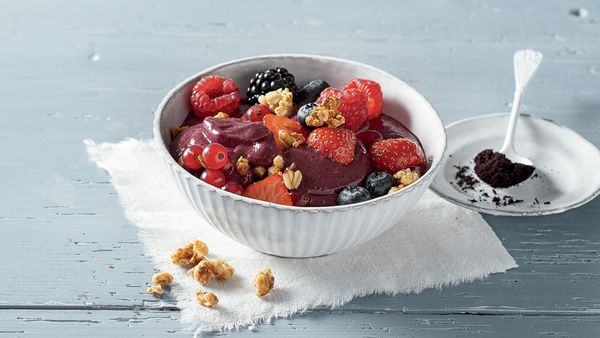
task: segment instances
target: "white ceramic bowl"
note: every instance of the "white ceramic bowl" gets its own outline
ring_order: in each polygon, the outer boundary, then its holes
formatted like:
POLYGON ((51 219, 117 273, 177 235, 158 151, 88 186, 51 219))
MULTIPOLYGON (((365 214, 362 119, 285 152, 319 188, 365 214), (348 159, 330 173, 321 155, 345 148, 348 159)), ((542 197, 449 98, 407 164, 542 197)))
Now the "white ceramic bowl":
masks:
POLYGON ((161 153, 176 185, 190 203, 214 228, 233 239, 264 253, 287 257, 311 257, 335 253, 373 239, 393 226, 402 226, 402 217, 417 201, 428 187, 437 171, 446 147, 446 136, 444 126, 430 104, 415 90, 402 81, 387 73, 371 66, 352 61, 324 56, 283 54, 254 57, 232 61, 209 68, 185 80, 168 93, 158 108, 154 124, 154 135, 161 153), (286 67, 295 77, 299 85, 316 78, 322 79, 335 87, 340 87, 355 76, 380 82, 384 96, 383 112, 396 119, 410 129, 420 140, 430 163, 430 168, 418 181, 399 192, 352 205, 324 207, 290 207, 242 197, 216 188, 203 182, 186 171, 169 155, 168 146, 171 141, 170 128, 180 125, 190 110, 188 101, 193 85, 202 77, 213 73, 232 78, 244 93, 251 77, 257 72, 278 66, 286 67))

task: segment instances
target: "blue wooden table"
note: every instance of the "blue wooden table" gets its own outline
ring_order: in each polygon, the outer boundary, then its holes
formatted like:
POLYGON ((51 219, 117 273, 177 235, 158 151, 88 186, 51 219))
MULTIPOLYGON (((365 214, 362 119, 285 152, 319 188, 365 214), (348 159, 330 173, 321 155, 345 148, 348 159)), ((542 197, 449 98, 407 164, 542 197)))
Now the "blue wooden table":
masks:
MULTIPOLYGON (((82 140, 117 141, 127 137, 151 138, 152 112, 168 89, 184 78, 208 66, 231 59, 265 53, 294 52, 326 54, 363 61, 386 70, 411 84, 428 98, 446 123, 475 115, 508 110, 513 88, 511 57, 515 50, 529 46, 545 53, 545 60, 525 99, 525 111, 542 114, 577 131, 596 144, 600 144, 600 3, 593 1, 441 1, 433 2, 293 1, 289 2, 107 1, 72 2, 58 1, 0 1, 0 286, 0 336, 190 336, 179 326, 179 314, 171 299, 162 305, 145 293, 145 285, 154 271, 133 226, 125 219, 107 174, 88 162, 82 140)), ((579 209, 555 216, 531 218, 485 217, 521 267, 480 281, 414 295, 374 296, 357 299, 337 310, 319 309, 231 335, 460 336, 504 337, 545 335, 591 337, 600 335, 600 199, 595 200, 579 209)))

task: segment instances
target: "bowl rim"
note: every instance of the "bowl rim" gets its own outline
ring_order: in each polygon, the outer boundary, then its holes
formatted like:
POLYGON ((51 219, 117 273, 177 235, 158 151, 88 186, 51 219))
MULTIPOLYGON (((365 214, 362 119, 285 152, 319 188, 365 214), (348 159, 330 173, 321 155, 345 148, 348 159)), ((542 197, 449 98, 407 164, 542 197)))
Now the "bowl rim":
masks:
POLYGON ((251 205, 297 212, 308 212, 313 213, 342 211, 361 208, 376 205, 401 196, 414 190, 433 178, 446 154, 447 148, 447 135, 445 127, 436 111, 426 98, 405 82, 383 70, 373 66, 356 61, 335 57, 311 54, 281 53, 283 54, 271 54, 254 56, 236 59, 218 64, 207 68, 181 81, 165 95, 155 112, 153 128, 154 139, 160 152, 167 164, 196 186, 204 188, 216 193, 222 197, 228 198, 251 205), (362 202, 344 205, 312 207, 288 206, 250 198, 231 193, 206 183, 191 174, 177 163, 171 156, 161 132, 161 121, 167 105, 177 93, 184 89, 189 83, 196 80, 206 74, 217 71, 225 67, 250 61, 266 59, 282 59, 280 58, 297 59, 317 59, 344 63, 373 70, 388 78, 396 80, 433 112, 434 122, 443 132, 442 138, 443 148, 441 155, 431 163, 431 167, 416 182, 393 194, 388 194, 362 202))

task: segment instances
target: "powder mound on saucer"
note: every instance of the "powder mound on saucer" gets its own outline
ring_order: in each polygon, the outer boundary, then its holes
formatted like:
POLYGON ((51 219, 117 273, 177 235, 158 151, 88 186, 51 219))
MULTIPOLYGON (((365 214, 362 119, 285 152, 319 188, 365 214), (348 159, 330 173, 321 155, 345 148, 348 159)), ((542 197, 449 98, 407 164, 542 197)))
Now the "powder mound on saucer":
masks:
POLYGON ((531 176, 536 167, 519 163, 514 163, 507 158, 504 154, 488 149, 486 149, 477 154, 474 160, 475 164, 475 172, 480 179, 495 188, 504 188, 512 186, 522 182, 531 176))

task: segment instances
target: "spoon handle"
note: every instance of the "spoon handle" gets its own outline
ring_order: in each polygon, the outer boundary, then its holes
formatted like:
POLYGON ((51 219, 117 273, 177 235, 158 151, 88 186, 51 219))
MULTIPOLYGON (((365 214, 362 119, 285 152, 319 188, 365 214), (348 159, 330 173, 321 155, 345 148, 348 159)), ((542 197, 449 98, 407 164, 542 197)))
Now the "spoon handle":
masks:
POLYGON ((520 111, 519 110, 526 87, 538 68, 543 58, 543 53, 529 49, 525 50, 520 50, 515 53, 513 58, 515 79, 515 90, 511 113, 504 143, 500 151, 500 152, 505 153, 508 151, 514 150, 514 135, 520 111))

